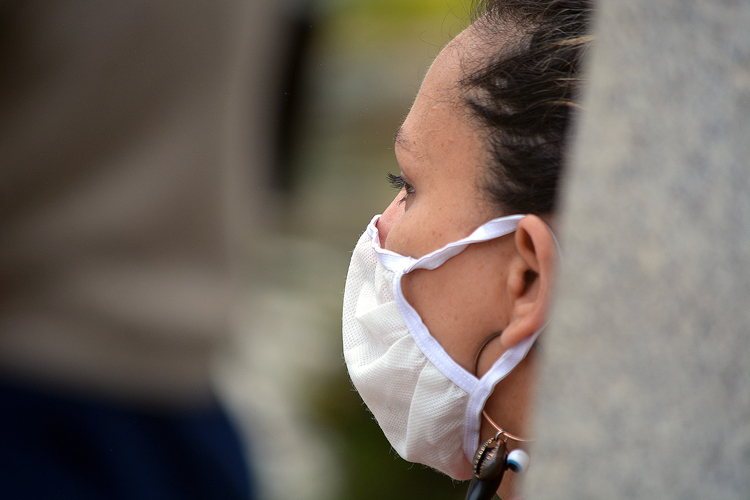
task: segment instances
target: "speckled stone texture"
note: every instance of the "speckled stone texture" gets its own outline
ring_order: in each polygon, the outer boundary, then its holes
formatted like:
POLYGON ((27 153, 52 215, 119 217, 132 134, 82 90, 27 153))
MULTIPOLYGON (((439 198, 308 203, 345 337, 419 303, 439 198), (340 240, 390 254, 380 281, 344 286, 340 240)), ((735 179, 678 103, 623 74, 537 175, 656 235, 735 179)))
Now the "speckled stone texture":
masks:
POLYGON ((561 234, 564 254, 556 309, 543 345, 545 359, 534 427, 537 438, 524 488, 529 499, 750 499, 750 2, 743 0, 602 0, 596 22, 596 46, 590 53, 590 79, 566 192, 561 234))

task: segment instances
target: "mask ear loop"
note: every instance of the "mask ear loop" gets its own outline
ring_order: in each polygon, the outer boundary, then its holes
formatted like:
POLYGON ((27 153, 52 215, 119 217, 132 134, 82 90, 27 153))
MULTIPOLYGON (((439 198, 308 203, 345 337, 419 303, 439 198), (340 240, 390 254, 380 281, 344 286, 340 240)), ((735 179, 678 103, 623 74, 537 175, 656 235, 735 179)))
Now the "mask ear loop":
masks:
MULTIPOLYGON (((514 449, 509 453, 507 447, 507 441, 524 442, 529 442, 533 440, 521 438, 506 431, 497 425, 489 416, 484 409, 481 414, 497 432, 494 437, 490 438, 480 445, 475 454, 472 465, 474 476, 471 481, 467 493, 466 500, 489 500, 494 496, 502 480, 505 470, 509 469, 517 473, 525 471, 529 462, 529 456, 522 449, 514 449)), ((478 377, 478 362, 480 354, 489 342, 501 335, 502 331, 492 334, 482 345, 475 356, 473 374, 478 377)))

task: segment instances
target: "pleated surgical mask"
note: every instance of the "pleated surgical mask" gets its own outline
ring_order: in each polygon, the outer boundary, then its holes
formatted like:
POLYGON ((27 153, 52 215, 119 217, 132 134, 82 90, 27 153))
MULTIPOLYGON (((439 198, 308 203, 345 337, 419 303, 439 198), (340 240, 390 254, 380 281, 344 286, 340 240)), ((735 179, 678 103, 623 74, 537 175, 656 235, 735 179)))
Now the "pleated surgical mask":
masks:
POLYGON ((407 461, 425 464, 459 480, 470 479, 472 475, 471 459, 478 448, 482 409, 497 383, 510 373, 526 355, 540 332, 527 337, 504 353, 480 379, 467 371, 451 358, 430 333, 417 312, 404 298, 401 286, 403 276, 416 269, 436 269, 472 244, 491 240, 514 232, 524 215, 513 215, 492 220, 482 225, 469 236, 419 258, 404 256, 381 248, 376 223, 379 216, 374 217, 354 249, 345 286, 342 324, 344 357, 353 384, 374 416, 393 448, 407 461))

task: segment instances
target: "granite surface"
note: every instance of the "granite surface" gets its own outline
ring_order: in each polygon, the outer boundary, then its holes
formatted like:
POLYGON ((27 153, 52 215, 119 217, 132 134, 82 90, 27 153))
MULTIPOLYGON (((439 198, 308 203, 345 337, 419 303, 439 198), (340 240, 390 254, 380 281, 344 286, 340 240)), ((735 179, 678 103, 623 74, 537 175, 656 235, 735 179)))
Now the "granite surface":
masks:
POLYGON ((596 24, 597 39, 589 58, 591 76, 567 185, 561 234, 564 256, 556 309, 544 343, 545 360, 535 422, 537 439, 525 488, 529 499, 553 499, 750 499, 750 138, 750 2, 722 0, 602 0, 596 24))

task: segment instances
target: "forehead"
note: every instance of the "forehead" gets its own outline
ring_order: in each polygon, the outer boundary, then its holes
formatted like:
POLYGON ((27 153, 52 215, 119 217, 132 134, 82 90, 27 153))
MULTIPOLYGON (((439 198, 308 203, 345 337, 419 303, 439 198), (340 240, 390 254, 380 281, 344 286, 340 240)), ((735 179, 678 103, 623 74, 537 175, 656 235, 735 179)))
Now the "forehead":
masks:
POLYGON ((435 98, 440 98, 451 101, 456 100, 462 92, 461 82, 476 66, 476 62, 479 55, 477 37, 473 28, 469 27, 458 35, 447 44, 432 63, 424 79, 418 96, 430 95, 435 98))
POLYGON ((483 188, 488 151, 484 143, 484 135, 466 103, 466 93, 461 83, 466 74, 467 62, 471 60, 470 50, 476 46, 471 39, 471 32, 464 31, 443 50, 430 67, 410 112, 394 137, 396 156, 403 175, 417 191, 406 219, 418 219, 425 227, 435 222, 440 227, 434 230, 446 242, 463 236, 491 217, 493 210, 488 204, 483 188))
POLYGON ((471 30, 467 29, 451 41, 441 52, 433 62, 428 71, 410 111, 405 120, 394 136, 394 144, 397 150, 407 153, 414 153, 434 143, 435 133, 456 132, 453 128, 461 122, 468 121, 469 114, 465 104, 466 94, 461 84, 467 72, 473 58, 472 48, 476 47, 471 30))

